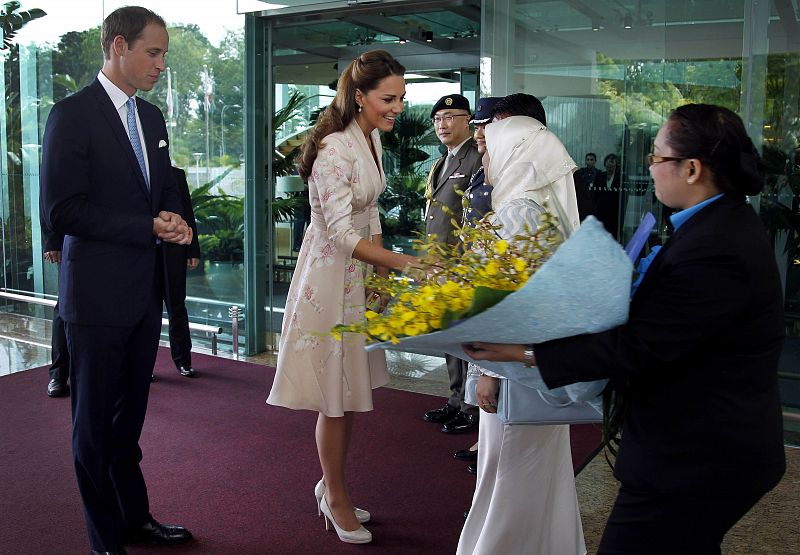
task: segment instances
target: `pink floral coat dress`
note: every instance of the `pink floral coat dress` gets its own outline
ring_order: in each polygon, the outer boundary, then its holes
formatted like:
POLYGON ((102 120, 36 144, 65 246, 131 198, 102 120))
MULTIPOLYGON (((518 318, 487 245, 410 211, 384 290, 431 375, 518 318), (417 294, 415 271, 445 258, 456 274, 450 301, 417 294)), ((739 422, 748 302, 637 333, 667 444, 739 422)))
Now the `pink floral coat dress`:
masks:
MULTIPOLYGON (((340 342, 327 335, 331 328, 340 323, 352 323, 363 318, 365 301, 364 279, 372 269, 369 265, 353 258, 352 253, 358 241, 382 233, 376 203, 386 185, 382 166, 377 166, 361 129, 354 121, 345 130, 325 136, 313 166, 308 186, 312 213, 311 222, 305 234, 287 299, 279 348, 276 376, 267 402, 273 405, 318 411, 328 416, 339 417, 347 411, 368 411, 373 409, 372 390, 389 382, 383 351, 365 353, 363 337, 346 333, 340 342)), ((376 129, 370 136, 380 161, 381 145, 376 129)))

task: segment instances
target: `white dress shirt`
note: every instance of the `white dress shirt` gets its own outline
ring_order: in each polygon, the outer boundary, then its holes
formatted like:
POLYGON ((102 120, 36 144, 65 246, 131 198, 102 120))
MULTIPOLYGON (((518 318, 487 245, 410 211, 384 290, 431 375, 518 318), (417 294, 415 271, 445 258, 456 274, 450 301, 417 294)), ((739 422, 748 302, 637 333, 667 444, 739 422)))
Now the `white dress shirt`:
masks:
MULTIPOLYGON (((129 98, 126 93, 121 90, 100 71, 98 74, 98 79, 105 90, 117 111, 127 135, 129 136, 127 120, 128 109, 126 104, 129 98)), ((145 139, 140 118, 137 110, 136 116, 137 127, 147 173, 146 178, 147 182, 150 182, 149 167, 149 163, 145 139)))

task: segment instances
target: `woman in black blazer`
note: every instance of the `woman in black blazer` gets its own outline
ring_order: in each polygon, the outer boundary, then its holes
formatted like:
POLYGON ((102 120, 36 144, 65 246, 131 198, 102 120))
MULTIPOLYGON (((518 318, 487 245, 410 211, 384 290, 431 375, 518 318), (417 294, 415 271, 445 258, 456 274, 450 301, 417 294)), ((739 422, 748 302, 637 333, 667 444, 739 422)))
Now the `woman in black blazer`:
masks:
POLYGON ((785 469, 780 398, 777 383, 777 368, 784 337, 781 284, 766 231, 745 196, 759 194, 764 182, 759 157, 738 116, 725 108, 708 105, 686 105, 675 110, 657 135, 649 164, 659 201, 679 211, 672 217, 674 232, 652 262, 632 299, 628 323, 603 333, 569 337, 531 346, 477 343, 464 348, 473 359, 518 361, 537 365, 548 387, 609 377, 628 399, 615 475, 622 484, 601 542, 599 554, 718 554, 725 533, 767 492, 778 483, 785 469))

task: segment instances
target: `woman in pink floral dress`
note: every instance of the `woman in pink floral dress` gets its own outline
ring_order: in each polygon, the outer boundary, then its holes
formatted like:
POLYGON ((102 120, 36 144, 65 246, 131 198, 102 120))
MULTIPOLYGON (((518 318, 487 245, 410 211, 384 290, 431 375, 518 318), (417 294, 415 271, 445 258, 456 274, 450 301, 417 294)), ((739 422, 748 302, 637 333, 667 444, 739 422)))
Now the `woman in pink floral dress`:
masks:
POLYGON ((344 542, 369 543, 372 535, 360 524, 369 520, 369 512, 354 507, 345 483, 345 465, 354 413, 373 410, 372 390, 389 382, 383 352, 364 352, 364 337, 346 333, 340 342, 327 335, 334 325, 362 320, 365 309, 364 280, 373 270, 386 276, 390 268, 402 269, 417 259, 384 249, 376 202, 385 187, 379 131, 391 131, 396 117, 403 109, 405 68, 383 50, 364 53, 347 67, 339 78, 336 95, 305 142, 299 169, 302 177, 308 181, 312 216, 306 231, 287 299, 280 343, 276 376, 267 402, 276 406, 317 411, 316 440, 323 476, 314 491, 319 508, 344 542))

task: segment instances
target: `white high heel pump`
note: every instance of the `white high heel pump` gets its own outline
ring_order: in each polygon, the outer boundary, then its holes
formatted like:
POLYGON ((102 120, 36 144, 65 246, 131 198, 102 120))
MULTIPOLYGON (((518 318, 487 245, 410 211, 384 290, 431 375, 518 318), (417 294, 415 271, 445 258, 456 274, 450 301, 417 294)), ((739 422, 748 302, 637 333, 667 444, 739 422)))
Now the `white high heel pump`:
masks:
MULTIPOLYGON (((315 487, 315 493, 318 509, 318 516, 322 516, 321 507, 320 509, 321 500, 325 493, 325 485, 323 480, 320 480, 315 487)), ((371 515, 368 511, 358 508, 354 508, 355 515, 360 524, 366 523, 370 521, 371 515)))
POLYGON ((365 544, 371 542, 372 538, 372 534, 361 524, 358 529, 351 531, 346 531, 339 527, 334 518, 324 495, 323 494, 319 507, 325 519, 326 530, 329 530, 329 522, 332 524, 339 538, 342 542, 354 544, 365 544))

